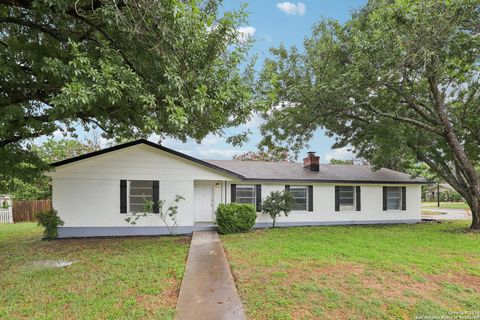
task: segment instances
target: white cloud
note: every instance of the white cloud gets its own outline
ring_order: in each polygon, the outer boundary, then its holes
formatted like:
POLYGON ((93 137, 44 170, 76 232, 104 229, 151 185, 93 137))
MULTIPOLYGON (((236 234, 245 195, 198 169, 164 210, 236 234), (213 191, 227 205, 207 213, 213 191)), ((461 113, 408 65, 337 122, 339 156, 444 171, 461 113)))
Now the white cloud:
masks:
POLYGON ((197 149, 192 152, 196 155, 201 158, 208 159, 225 159, 230 160, 236 155, 240 154, 245 153, 245 151, 232 149, 228 149, 206 148, 195 148, 197 149))
POLYGON ((254 27, 250 26, 244 26, 246 27, 241 27, 237 29, 238 33, 238 40, 241 42, 246 42, 252 37, 253 37, 256 31, 256 30, 254 27))
POLYGON ((299 2, 295 4, 290 2, 283 2, 281 3, 277 3, 277 8, 283 12, 289 15, 296 15, 303 16, 306 12, 306 5, 303 3, 299 2))
POLYGON ((243 129, 248 129, 252 130, 257 129, 264 123, 264 121, 261 117, 261 116, 255 113, 251 117, 247 122, 239 126, 243 129))
POLYGON ((217 136, 210 134, 206 136, 201 142, 202 145, 213 145, 222 143, 221 139, 217 136))
POLYGON ((52 134, 52 135, 55 141, 56 140, 57 140, 65 138, 64 131, 60 130, 62 129, 59 129, 55 130, 52 134))
MULTIPOLYGON (((203 159, 208 159, 231 160, 236 155, 241 154, 246 152, 246 150, 238 149, 226 144, 222 138, 212 134, 208 134, 202 141, 201 144, 196 143, 193 139, 188 139, 185 143, 177 139, 171 138, 166 138, 161 141, 161 145, 196 158, 203 159)), ((153 135, 149 137, 150 141, 158 142, 158 139, 151 139, 159 136, 153 135)))
POLYGON ((324 161, 330 162, 332 159, 349 160, 355 159, 355 154, 346 147, 342 148, 336 149, 331 150, 331 152, 325 154, 321 160, 326 160, 324 161))

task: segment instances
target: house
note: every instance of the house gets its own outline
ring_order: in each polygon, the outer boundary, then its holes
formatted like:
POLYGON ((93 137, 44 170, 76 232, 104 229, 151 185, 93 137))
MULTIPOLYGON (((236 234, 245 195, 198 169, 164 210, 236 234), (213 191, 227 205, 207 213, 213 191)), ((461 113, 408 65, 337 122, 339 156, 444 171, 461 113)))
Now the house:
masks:
POLYGON ((142 139, 51 164, 55 170, 51 172, 53 205, 64 222, 64 226, 59 228, 59 237, 115 236, 126 235, 154 235, 167 233, 166 227, 156 215, 150 215, 139 220, 135 226, 124 221, 131 212, 141 211, 145 200, 153 201, 162 200, 171 201, 179 194, 186 199, 179 204, 177 233, 186 234, 215 221, 215 210, 219 204, 233 202, 254 204, 258 213, 256 227, 266 227, 271 225, 271 219, 261 213, 262 200, 273 190, 289 190, 294 196, 293 209, 289 216, 278 218, 277 226, 292 226, 352 224, 399 223, 415 223, 421 221, 421 187, 426 181, 421 178, 413 178, 407 174, 385 169, 374 171, 370 166, 338 165, 320 164, 319 157, 312 152, 304 159, 304 163, 221 160, 200 160, 195 158, 142 139))
MULTIPOLYGON (((441 197, 444 193, 448 195, 453 193, 453 195, 457 193, 453 187, 447 183, 438 183, 440 184, 435 184, 429 185, 425 192, 425 197, 426 201, 437 201, 439 196, 441 197)), ((454 199, 443 199, 445 200, 440 200, 443 201, 454 201, 454 199)), ((455 201, 458 201, 462 199, 459 199, 455 201)), ((449 197, 444 197, 447 198, 449 197)))

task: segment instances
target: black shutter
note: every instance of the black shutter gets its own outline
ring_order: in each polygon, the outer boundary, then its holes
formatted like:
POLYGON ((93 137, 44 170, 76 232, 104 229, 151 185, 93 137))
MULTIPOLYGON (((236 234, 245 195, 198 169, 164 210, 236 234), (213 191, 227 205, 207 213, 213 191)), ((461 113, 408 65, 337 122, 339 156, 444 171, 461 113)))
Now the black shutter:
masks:
POLYGON ((361 188, 360 186, 356 186, 356 211, 361 211, 361 188))
POLYGON ((127 213, 127 180, 120 180, 120 213, 127 213))
POLYGON ((261 186, 262 185, 258 184, 256 186, 256 211, 259 212, 261 211, 261 201, 262 197, 261 190, 261 186))
POLYGON ((308 186, 308 211, 313 211, 313 186, 309 185, 311 186, 308 186))
POLYGON ((236 201, 236 184, 231 184, 231 203, 235 203, 236 201))
POLYGON ((335 211, 340 211, 340 188, 339 186, 335 186, 335 211))
POLYGON ((402 187, 402 210, 405 211, 406 209, 406 187, 402 187))
POLYGON ((155 180, 153 182, 152 180, 152 185, 153 191, 152 195, 153 207, 153 213, 159 213, 159 181, 155 180))
POLYGON ((383 187, 383 211, 387 211, 387 187, 383 187))
POLYGON ((285 191, 288 192, 290 191, 290 185, 285 185, 285 191))

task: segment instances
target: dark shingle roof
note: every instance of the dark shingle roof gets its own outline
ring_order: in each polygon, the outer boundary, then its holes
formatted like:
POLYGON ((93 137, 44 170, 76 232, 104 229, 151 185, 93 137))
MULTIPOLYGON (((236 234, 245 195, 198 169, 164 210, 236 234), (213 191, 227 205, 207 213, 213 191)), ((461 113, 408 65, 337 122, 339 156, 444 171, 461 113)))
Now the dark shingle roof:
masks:
POLYGON ((339 165, 321 164, 319 173, 302 168, 304 167, 301 163, 283 162, 248 161, 228 160, 201 160, 173 150, 162 146, 144 139, 134 141, 57 162, 50 165, 57 167, 111 152, 140 144, 145 144, 155 148, 172 154, 210 168, 221 171, 227 174, 235 176, 242 180, 270 181, 341 182, 384 183, 397 183, 401 184, 414 183, 428 183, 425 179, 420 177, 414 178, 407 174, 387 169, 382 169, 375 171, 369 166, 349 165, 339 165))
POLYGON ((373 170, 371 166, 353 165, 320 164, 320 171, 318 172, 308 170, 303 168, 303 164, 299 163, 285 162, 247 161, 229 160, 204 160, 213 165, 214 165, 236 173, 242 176, 247 180, 291 181, 346 182, 383 183, 427 183, 425 179, 420 177, 414 178, 408 174, 388 169, 373 170))

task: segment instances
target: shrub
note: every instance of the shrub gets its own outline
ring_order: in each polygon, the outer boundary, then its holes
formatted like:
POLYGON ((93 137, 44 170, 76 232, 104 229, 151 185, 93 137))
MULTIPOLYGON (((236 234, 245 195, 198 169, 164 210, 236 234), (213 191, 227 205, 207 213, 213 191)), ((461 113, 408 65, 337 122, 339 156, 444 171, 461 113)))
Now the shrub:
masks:
POLYGON ((262 204, 262 213, 267 214, 272 218, 272 226, 274 229, 277 217, 281 216, 282 212, 287 217, 292 209, 293 201, 293 195, 288 191, 272 191, 264 200, 262 204))
POLYGON ((57 214, 57 211, 53 209, 47 211, 43 211, 36 214, 35 218, 38 224, 45 228, 44 233, 44 239, 53 239, 57 238, 58 234, 58 226, 63 226, 64 223, 57 214))
POLYGON ((462 196, 457 192, 455 191, 450 190, 446 190, 440 193, 440 200, 443 202, 459 202, 463 200, 462 196))
POLYGON ((257 216, 253 205, 245 204, 240 204, 233 203, 229 204, 220 204, 216 212, 216 217, 218 228, 218 233, 223 234, 245 232, 251 230, 255 223, 257 216))

